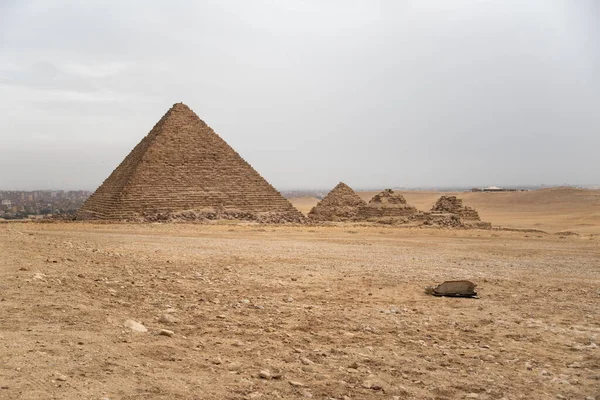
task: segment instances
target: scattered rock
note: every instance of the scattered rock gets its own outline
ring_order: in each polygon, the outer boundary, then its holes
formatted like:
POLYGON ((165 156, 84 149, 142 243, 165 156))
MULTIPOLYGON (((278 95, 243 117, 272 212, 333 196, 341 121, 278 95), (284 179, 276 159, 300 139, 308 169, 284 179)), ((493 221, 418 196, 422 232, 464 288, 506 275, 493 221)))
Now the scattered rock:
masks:
POLYGON ((237 362, 233 362, 228 365, 228 370, 237 372, 241 371, 243 367, 241 363, 237 362))
POLYGON ((290 380, 289 383, 291 386, 296 387, 305 387, 307 386, 303 383, 296 381, 294 381, 290 380))
POLYGON ((527 369, 528 370, 533 370, 533 365, 531 363, 527 362, 526 361, 525 366, 527 369))
POLYGON ((174 331, 169 330, 165 329, 161 329, 159 332, 159 335, 171 337, 173 337, 175 333, 174 332, 174 331))
POLYGON ((372 377, 369 378, 362 383, 362 387, 364 388, 373 390, 378 391, 383 391, 384 389, 384 383, 372 377))
POLYGON ((304 365, 311 365, 315 363, 309 359, 305 357, 301 357, 303 358, 300 358, 301 363, 304 365))
POLYGON ((265 379, 268 380, 272 378, 272 377, 271 373, 267 370, 262 370, 259 372, 259 376, 261 379, 265 379))
POLYGON ((42 273, 35 273, 32 279, 35 280, 45 281, 46 279, 46 275, 42 273))
POLYGON ((173 324, 177 322, 177 320, 172 315, 168 314, 164 314, 160 316, 158 321, 161 323, 168 324, 173 324))
POLYGON ((64 375, 60 374, 59 374, 54 378, 58 381, 62 381, 61 382, 67 381, 68 377, 64 375))
POLYGON ((140 323, 133 320, 126 320, 124 324, 124 327, 128 328, 136 332, 144 333, 149 331, 148 330, 145 326, 140 323))

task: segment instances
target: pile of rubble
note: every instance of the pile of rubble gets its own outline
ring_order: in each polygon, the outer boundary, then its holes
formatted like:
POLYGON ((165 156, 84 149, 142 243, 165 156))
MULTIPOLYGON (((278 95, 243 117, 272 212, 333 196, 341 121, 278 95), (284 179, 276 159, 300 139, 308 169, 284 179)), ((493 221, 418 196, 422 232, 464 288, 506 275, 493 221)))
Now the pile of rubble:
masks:
POLYGON ((374 221, 382 219, 399 218, 403 221, 413 219, 412 217, 421 214, 415 207, 408 205, 405 199, 401 194, 397 193, 390 189, 386 189, 373 197, 367 205, 360 207, 358 214, 359 220, 374 221))
POLYGON ((477 211, 470 207, 463 205, 463 201, 455 196, 441 196, 438 200, 434 205, 431 210, 431 214, 452 214, 457 215, 461 218, 465 220, 476 221, 481 221, 480 217, 477 211))

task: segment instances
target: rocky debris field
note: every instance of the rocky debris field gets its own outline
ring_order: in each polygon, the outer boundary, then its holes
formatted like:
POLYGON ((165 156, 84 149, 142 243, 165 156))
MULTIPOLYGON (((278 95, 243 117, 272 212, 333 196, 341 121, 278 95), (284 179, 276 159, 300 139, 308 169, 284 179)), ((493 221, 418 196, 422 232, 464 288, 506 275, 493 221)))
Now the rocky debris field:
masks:
POLYGON ((85 223, 0 224, 0 399, 9 399, 365 399, 600 399, 600 242, 597 237, 546 235, 542 233, 477 230, 418 229, 345 225, 328 227, 243 225, 223 222, 215 225, 149 224, 98 225, 85 223), (445 298, 425 295, 425 287, 456 278, 475 281, 480 299, 445 298))

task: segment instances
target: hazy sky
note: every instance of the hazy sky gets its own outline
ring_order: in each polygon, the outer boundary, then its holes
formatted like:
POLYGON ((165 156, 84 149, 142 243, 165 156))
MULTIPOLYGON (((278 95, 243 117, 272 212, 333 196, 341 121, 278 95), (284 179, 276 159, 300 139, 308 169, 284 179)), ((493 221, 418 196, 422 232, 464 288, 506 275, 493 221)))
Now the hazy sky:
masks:
POLYGON ((600 1, 594 0, 337 0, 204 0, 200 1, 0 0, 0 189, 96 188, 174 103, 185 102, 277 188, 329 188, 342 180, 354 187, 484 185, 576 183, 600 183, 600 1))

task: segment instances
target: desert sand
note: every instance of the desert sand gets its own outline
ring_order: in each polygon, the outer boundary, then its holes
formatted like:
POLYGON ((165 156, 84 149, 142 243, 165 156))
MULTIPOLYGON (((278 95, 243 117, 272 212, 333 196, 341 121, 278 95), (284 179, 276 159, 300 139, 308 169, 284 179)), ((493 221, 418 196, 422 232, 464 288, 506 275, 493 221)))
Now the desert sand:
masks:
MULTIPOLYGON (((220 223, 214 225, 51 223, 2 223, 0 231, 0 399, 371 399, 600 399, 600 242, 598 236, 479 230, 413 229, 384 226, 282 226, 220 223), (478 284, 479 299, 438 298, 425 294, 424 287, 451 279, 469 279, 478 284), (148 332, 137 332, 125 326, 128 320, 142 324, 148 332)), ((475 195, 463 197, 489 220, 506 214, 504 209, 475 195)), ((417 194, 408 200, 421 207, 436 200, 437 194, 417 194)), ((563 222, 539 219, 541 225, 563 227, 563 222)))

